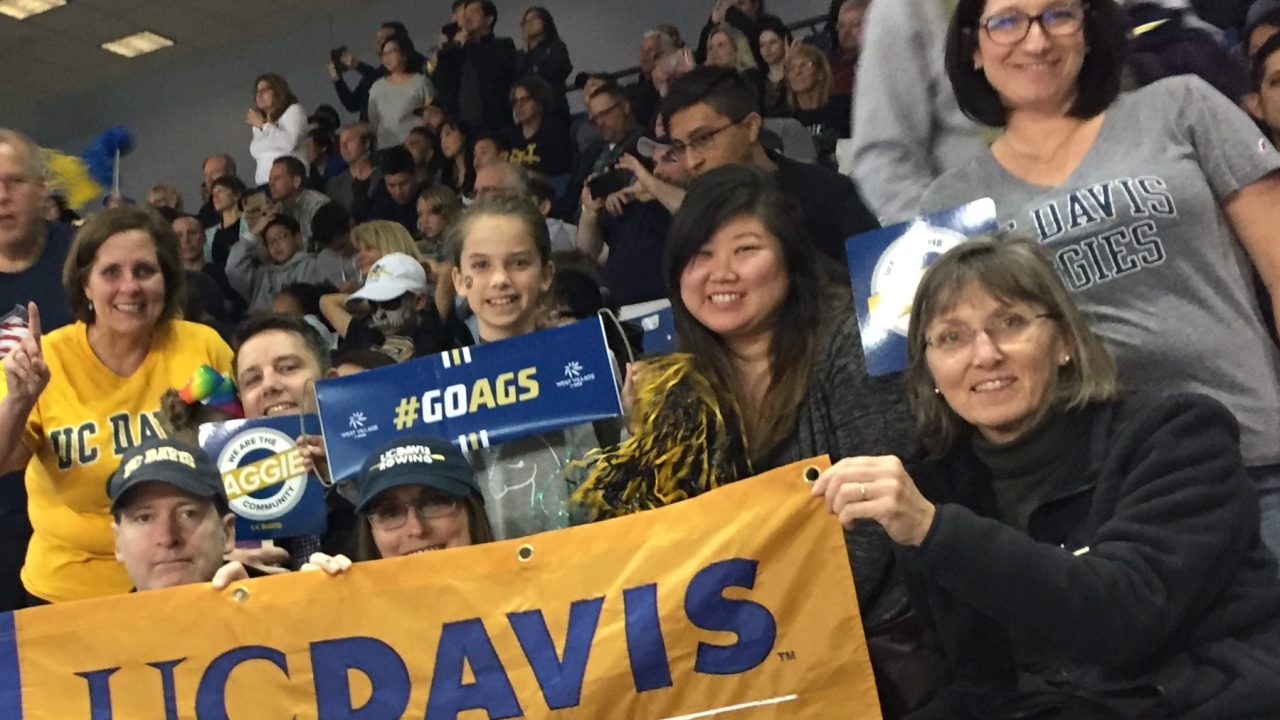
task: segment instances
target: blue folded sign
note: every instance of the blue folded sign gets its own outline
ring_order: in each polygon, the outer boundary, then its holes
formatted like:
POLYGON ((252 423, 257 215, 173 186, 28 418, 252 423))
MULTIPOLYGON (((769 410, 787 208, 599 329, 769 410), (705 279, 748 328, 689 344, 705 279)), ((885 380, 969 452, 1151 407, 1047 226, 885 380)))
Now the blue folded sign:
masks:
POLYGON ((607 347, 602 320, 595 318, 494 343, 479 345, 345 377, 322 380, 315 385, 317 407, 332 479, 338 481, 353 478, 372 451, 398 434, 422 434, 448 439, 465 451, 620 415, 621 409, 615 367, 607 347))

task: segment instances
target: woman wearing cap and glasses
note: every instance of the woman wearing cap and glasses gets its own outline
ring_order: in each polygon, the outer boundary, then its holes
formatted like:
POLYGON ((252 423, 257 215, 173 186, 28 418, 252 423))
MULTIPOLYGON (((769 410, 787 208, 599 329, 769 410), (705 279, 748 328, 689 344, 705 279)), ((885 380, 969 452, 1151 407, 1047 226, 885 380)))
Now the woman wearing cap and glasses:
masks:
MULTIPOLYGON (((357 561, 399 557, 419 553, 493 542, 494 534, 485 511, 483 498, 471 468, 456 447, 438 438, 406 436, 388 442, 369 456, 356 481, 356 509, 360 519, 357 531, 357 561)), ((341 555, 314 554, 305 569, 321 569, 333 575, 350 569, 351 560, 341 555)))
POLYGON ((1222 401, 1240 421, 1244 460, 1262 495, 1263 537, 1274 550, 1280 547, 1280 352, 1264 330, 1263 312, 1276 313, 1275 305, 1260 304, 1252 279, 1255 269, 1275 300, 1280 300, 1280 247, 1273 238, 1280 219, 1280 156, 1239 108, 1194 75, 1170 78, 1120 95, 1127 23, 1113 0, 960 0, 948 36, 946 66, 961 109, 980 123, 1005 129, 989 150, 935 181, 922 202, 925 210, 946 209, 987 195, 995 200, 1000 224, 1030 234, 1049 249, 1063 278, 1095 330, 1115 353, 1121 377, 1130 387, 1202 392, 1222 401))
POLYGON ((897 542, 914 604, 931 622, 949 663, 950 677, 933 702, 911 719, 1098 718, 1200 718, 1216 720, 1280 716, 1280 586, 1274 557, 1260 540, 1257 498, 1241 458, 1236 422, 1222 404, 1202 395, 1123 395, 1112 359, 1082 316, 1043 250, 1028 238, 1005 234, 973 240, 950 251, 928 270, 918 288, 909 327, 907 383, 919 428, 932 457, 907 469, 896 457, 861 457, 842 460, 818 478, 814 490, 847 527, 875 521, 897 542))

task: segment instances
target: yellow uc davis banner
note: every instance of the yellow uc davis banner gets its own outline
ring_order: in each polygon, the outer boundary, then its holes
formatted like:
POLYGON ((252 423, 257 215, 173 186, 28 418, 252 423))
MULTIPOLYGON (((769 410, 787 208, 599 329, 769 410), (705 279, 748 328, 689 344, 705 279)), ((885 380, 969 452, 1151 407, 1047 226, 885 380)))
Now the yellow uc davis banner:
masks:
POLYGON ((518 540, 363 564, 341 577, 304 573, 245 581, 221 593, 206 585, 20 611, 0 663, 20 664, 21 689, 10 666, 0 677, 1 717, 28 720, 133 720, 137 719, 260 720, 474 720, 508 718, 655 720, 876 719, 880 717, 841 530, 809 492, 799 463, 662 510, 518 540))

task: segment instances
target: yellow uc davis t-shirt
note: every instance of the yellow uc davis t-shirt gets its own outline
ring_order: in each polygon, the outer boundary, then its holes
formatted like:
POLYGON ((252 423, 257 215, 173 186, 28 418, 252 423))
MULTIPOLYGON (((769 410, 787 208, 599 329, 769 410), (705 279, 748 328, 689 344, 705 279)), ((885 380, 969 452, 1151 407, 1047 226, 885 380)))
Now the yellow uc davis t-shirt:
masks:
MULTIPOLYGON (((53 603, 126 593, 132 585, 115 557, 110 508, 104 485, 127 449, 149 438, 164 436, 158 417, 160 395, 169 388, 182 387, 199 365, 208 364, 222 372, 230 371, 232 351, 216 332, 203 325, 175 320, 158 325, 147 359, 131 377, 121 378, 100 362, 87 341, 87 327, 82 321, 56 330, 43 338, 43 352, 52 376, 28 419, 23 441, 33 455, 25 474, 30 519, 34 530, 21 576, 27 591, 53 603)), ((0 373, 0 396, 8 392, 0 373)))

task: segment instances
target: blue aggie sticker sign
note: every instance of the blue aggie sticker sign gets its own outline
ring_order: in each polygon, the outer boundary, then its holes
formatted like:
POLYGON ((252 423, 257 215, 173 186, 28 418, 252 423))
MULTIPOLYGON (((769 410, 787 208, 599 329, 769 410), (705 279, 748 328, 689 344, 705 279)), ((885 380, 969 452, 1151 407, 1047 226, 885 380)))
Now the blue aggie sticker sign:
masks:
POLYGON ((602 320, 596 318, 495 343, 466 348, 346 377, 322 380, 315 384, 317 409, 333 481, 352 479, 373 450, 400 433, 424 434, 447 439, 465 451, 620 415, 621 407, 614 366, 607 348, 602 320))
POLYGON ((307 473, 295 442, 301 427, 299 415, 204 424, 200 428, 200 444, 213 458, 222 476, 232 512, 236 515, 236 539, 272 539, 322 534, 326 528, 325 489, 318 478, 307 473))
POLYGON ((997 228, 995 204, 990 198, 975 201, 954 209, 933 214, 854 236, 845 243, 868 371, 873 377, 904 371, 907 361, 906 339, 915 291, 924 273, 935 260, 950 249, 976 235, 994 232, 997 228))

